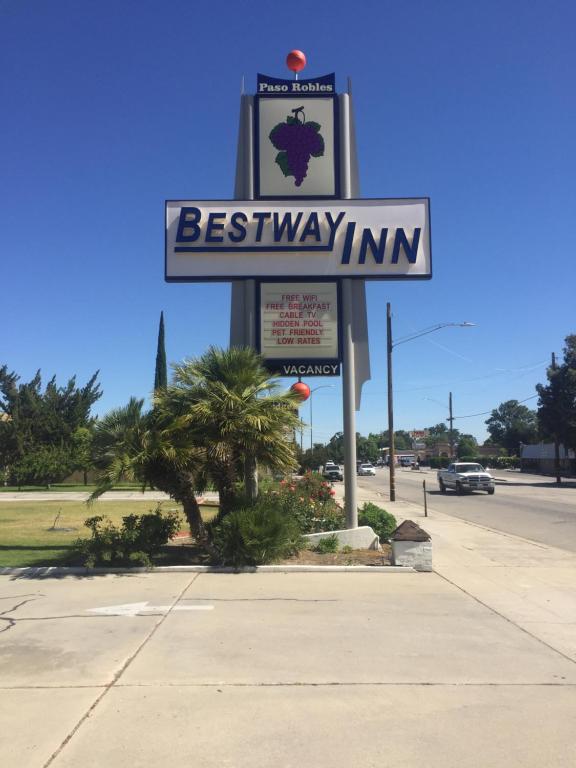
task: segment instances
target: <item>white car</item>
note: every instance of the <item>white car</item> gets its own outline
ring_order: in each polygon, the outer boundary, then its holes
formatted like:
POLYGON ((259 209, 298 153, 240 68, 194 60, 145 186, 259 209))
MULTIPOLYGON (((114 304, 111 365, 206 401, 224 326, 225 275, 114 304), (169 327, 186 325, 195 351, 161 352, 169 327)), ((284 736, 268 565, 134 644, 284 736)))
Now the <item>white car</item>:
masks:
POLYGON ((363 463, 358 466, 357 474, 363 476, 376 476, 376 471, 374 467, 371 463, 363 463))

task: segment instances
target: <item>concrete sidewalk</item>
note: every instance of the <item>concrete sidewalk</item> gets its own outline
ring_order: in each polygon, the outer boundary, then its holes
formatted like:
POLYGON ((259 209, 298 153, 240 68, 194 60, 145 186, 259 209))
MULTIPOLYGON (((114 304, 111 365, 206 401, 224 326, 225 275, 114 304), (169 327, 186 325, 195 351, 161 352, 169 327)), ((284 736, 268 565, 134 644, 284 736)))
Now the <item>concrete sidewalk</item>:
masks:
POLYGON ((52 578, 0 577, 0 752, 4 763, 22 768, 111 768, 138 767, 207 768, 334 768, 400 766, 415 768, 565 768, 576 764, 576 555, 491 530, 430 510, 427 519, 421 507, 404 502, 389 503, 384 496, 359 488, 360 503, 371 500, 403 519, 413 519, 432 535, 435 573, 299 573, 213 574, 161 573, 52 578))
MULTIPOLYGON (((576 662, 576 554, 494 530, 441 513, 429 505, 427 518, 422 506, 403 501, 389 502, 387 495, 358 487, 358 504, 370 501, 394 514, 399 523, 407 519, 413 520, 431 535, 433 546, 433 566, 434 572, 531 635, 576 662)), ((343 499, 343 485, 336 485, 336 498, 343 499)))

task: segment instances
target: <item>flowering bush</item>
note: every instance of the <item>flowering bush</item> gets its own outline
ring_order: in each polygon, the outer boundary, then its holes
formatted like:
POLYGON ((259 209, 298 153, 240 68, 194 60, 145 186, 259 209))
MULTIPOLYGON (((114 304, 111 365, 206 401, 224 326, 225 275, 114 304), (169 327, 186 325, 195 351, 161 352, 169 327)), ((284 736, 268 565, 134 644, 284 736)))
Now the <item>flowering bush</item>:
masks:
POLYGON ((329 483, 323 480, 319 474, 307 472, 301 480, 281 481, 279 491, 269 493, 279 510, 295 519, 303 534, 342 529, 345 525, 344 513, 336 503, 334 499, 334 492, 329 483))

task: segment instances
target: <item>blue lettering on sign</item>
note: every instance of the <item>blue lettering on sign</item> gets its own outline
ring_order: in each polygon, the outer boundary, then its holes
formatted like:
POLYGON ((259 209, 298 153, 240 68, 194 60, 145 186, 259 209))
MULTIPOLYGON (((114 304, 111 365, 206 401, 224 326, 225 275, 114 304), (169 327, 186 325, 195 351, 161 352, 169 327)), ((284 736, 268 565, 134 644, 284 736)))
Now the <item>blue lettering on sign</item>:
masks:
POLYGON ((237 212, 231 215, 231 226, 236 230, 238 234, 228 233, 229 239, 233 242, 242 242, 246 237, 247 232, 245 224, 248 222, 248 218, 243 212, 237 212), (243 221, 243 224, 238 222, 243 221))
POLYGON ((401 247, 403 248, 406 256, 410 263, 416 263, 418 246, 421 230, 420 228, 415 228, 413 237, 412 244, 409 243, 403 228, 397 228, 396 233, 391 262, 394 264, 398 263, 399 252, 401 247))
POLYGON ((183 207, 181 210, 176 238, 176 242, 194 242, 199 238, 201 230, 197 223, 201 218, 201 211, 196 207, 183 207), (191 234, 186 235, 186 230, 190 230, 191 234))
MULTIPOLYGON (((209 212, 202 222, 202 211, 196 206, 183 206, 180 211, 176 232, 174 252, 204 253, 208 251, 221 252, 255 251, 272 252, 333 252, 338 232, 345 218, 345 210, 333 215, 330 211, 290 212, 252 211, 250 215, 242 211, 228 212, 209 212), (247 240, 252 245, 238 245, 247 240)), ((402 256, 411 264, 416 264, 422 231, 421 227, 414 228, 411 237, 402 226, 390 231, 387 227, 375 231, 368 226, 357 232, 357 222, 348 221, 343 235, 341 264, 349 265, 353 260, 362 265, 373 259, 376 264, 383 265, 387 260, 391 264, 398 264, 402 256)))
POLYGON ((254 212, 253 217, 258 223, 255 240, 257 242, 261 242, 263 228, 265 220, 271 218, 271 212, 254 212))
POLYGON ((208 217, 208 223, 206 233, 205 241, 213 243, 216 242, 223 242, 223 235, 212 235, 214 231, 224 231, 224 224, 219 223, 215 220, 219 219, 226 218, 226 213, 210 213, 208 217))
POLYGON ((307 237, 314 237, 318 243, 321 241, 321 237, 320 232, 317 213, 311 213, 304 229, 300 238, 300 242, 304 242, 307 237))
POLYGON ((294 224, 292 222, 292 214, 289 212, 284 215, 281 225, 279 222, 279 214, 275 212, 273 216, 274 226, 274 241, 277 242, 281 241, 284 231, 287 231, 287 239, 289 242, 293 242, 301 220, 303 215, 300 211, 296 217, 294 224))
POLYGON ((388 232, 388 228, 382 228, 378 244, 377 245, 370 229, 364 229, 362 236, 359 252, 358 264, 364 264, 366 260, 366 254, 369 247, 376 263, 381 264, 383 263, 387 237, 388 232))

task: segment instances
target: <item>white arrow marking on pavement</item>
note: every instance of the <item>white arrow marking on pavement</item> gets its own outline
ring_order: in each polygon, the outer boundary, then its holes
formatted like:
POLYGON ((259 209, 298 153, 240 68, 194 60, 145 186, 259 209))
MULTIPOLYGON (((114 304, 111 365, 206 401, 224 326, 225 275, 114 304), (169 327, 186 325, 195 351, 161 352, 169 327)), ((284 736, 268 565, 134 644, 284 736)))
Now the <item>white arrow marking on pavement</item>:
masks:
POLYGON ((134 603, 90 609, 86 611, 101 615, 122 616, 133 617, 139 614, 151 612, 160 613, 166 613, 171 610, 176 611, 205 611, 214 609, 214 605, 177 605, 173 606, 167 605, 155 606, 151 605, 147 602, 134 603))

